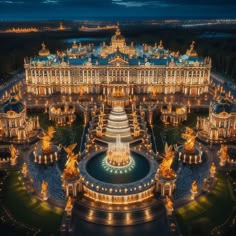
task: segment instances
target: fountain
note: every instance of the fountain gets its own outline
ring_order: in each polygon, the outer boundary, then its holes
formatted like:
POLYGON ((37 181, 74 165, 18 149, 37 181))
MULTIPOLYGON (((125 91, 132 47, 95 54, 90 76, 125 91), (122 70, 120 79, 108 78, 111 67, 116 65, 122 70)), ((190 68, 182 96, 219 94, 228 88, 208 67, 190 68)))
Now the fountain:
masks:
POLYGON ((112 138, 116 138, 117 135, 120 135, 122 139, 123 138, 131 137, 131 134, 129 124, 128 117, 123 107, 121 106, 114 106, 108 118, 107 125, 106 129, 105 136, 112 138))
POLYGON ((107 161, 110 165, 117 166, 125 166, 129 164, 130 162, 130 152, 129 143, 123 143, 122 144, 121 139, 119 134, 116 138, 116 142, 114 143, 109 143, 108 146, 107 157, 107 161))
POLYGON ((37 147, 36 147, 34 152, 33 153, 34 157, 34 161, 39 164, 48 164, 58 160, 58 156, 59 148, 55 145, 53 145, 51 140, 52 140, 53 137, 55 132, 56 132, 54 128, 51 126, 52 127, 48 127, 48 131, 46 133, 44 130, 42 137, 40 137, 38 138, 42 140, 40 145, 37 147))
POLYGON ((179 146, 177 149, 179 160, 181 160, 185 163, 190 164, 198 164, 202 162, 203 153, 200 149, 200 148, 196 146, 195 141, 196 137, 197 137, 194 133, 193 129, 186 127, 186 132, 182 134, 182 138, 183 138, 186 140, 183 145, 179 146))
POLYGON ((116 142, 114 143, 108 143, 108 148, 106 158, 103 160, 102 165, 106 171, 114 172, 119 174, 126 173, 134 168, 135 164, 134 159, 131 157, 129 143, 127 143, 121 142, 121 136, 117 134, 116 138, 116 142))

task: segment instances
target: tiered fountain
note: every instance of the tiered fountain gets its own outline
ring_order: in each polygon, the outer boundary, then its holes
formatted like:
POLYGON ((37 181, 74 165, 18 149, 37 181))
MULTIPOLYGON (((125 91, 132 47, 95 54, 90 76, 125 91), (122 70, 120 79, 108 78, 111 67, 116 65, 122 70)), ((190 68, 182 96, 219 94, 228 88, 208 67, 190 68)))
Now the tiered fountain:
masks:
POLYGON ((105 136, 113 138, 116 138, 117 135, 120 135, 122 139, 123 138, 131 137, 131 134, 129 124, 128 117, 123 107, 119 106, 115 106, 109 115, 106 129, 105 136))

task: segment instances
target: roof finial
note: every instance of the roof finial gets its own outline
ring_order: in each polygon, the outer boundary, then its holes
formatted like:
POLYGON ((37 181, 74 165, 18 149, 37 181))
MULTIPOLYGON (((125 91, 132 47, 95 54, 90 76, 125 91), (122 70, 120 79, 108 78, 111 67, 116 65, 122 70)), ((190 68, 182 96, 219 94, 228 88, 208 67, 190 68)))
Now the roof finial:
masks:
POLYGON ((43 50, 47 49, 46 48, 46 44, 45 46, 44 40, 41 45, 43 50))

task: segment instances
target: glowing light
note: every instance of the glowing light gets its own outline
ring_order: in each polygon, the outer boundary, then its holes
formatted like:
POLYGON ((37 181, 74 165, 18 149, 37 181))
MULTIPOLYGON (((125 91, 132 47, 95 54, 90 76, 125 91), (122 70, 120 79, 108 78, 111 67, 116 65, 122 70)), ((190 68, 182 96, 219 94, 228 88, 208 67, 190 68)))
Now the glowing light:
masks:
POLYGON ((134 169, 135 165, 135 162, 133 158, 131 157, 130 156, 130 161, 128 165, 124 166, 114 166, 108 163, 107 158, 104 158, 102 162, 102 167, 107 171, 111 173, 120 174, 122 174, 130 172, 134 169))

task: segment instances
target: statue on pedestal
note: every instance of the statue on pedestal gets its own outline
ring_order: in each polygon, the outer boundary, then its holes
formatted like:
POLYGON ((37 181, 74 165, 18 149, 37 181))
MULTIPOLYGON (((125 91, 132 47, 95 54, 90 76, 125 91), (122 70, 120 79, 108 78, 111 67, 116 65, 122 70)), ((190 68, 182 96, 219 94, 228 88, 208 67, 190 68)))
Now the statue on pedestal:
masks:
POLYGON ((38 137, 42 140, 42 152, 44 153, 48 153, 53 152, 52 142, 51 141, 53 137, 55 132, 56 132, 54 128, 55 127, 50 126, 49 128, 48 126, 48 130, 47 132, 43 132, 43 136, 42 137, 38 137))
POLYGON ((198 192, 198 186, 196 180, 194 180, 191 186, 191 195, 192 193, 191 197, 193 200, 198 192))
POLYGON ((48 198, 48 182, 47 182, 43 180, 41 184, 41 193, 43 197, 43 200, 47 200, 48 198))
POLYGON ((79 172, 77 166, 78 166, 78 162, 77 159, 79 155, 80 154, 74 154, 73 151, 77 144, 72 144, 67 147, 64 147, 64 149, 67 153, 67 162, 66 162, 64 171, 63 176, 68 179, 72 179, 78 176, 79 172))
POLYGON ((187 140, 186 141, 184 144, 184 151, 187 153, 194 153, 195 147, 194 149, 195 145, 195 140, 197 136, 194 133, 193 129, 192 129, 188 127, 186 127, 186 132, 182 134, 182 137, 187 140))
POLYGON ((221 143, 221 147, 219 151, 220 157, 220 165, 223 166, 225 165, 228 158, 229 158, 228 151, 228 147, 226 145, 222 144, 221 143))
POLYGON ((11 155, 10 159, 11 165, 15 165, 16 163, 17 155, 17 151, 15 147, 14 147, 12 143, 9 147, 10 155, 11 155))
POLYGON ((24 164, 23 164, 21 173, 23 174, 24 178, 26 178, 28 173, 28 167, 26 163, 24 161, 24 164))
POLYGON ((166 197, 165 206, 167 211, 167 215, 172 215, 173 209, 174 211, 173 205, 173 201, 170 199, 171 198, 166 195, 166 197))
POLYGON ((210 168, 210 177, 214 178, 215 176, 216 171, 216 167, 214 163, 215 162, 212 162, 210 168))
POLYGON ((162 162, 159 167, 159 173, 161 177, 168 178, 172 178, 176 177, 176 173, 175 172, 171 167, 173 161, 174 155, 173 149, 171 144, 169 147, 167 143, 165 145, 165 154, 163 158, 162 162))
POLYGON ((69 196, 67 200, 65 210, 67 214, 67 216, 71 216, 72 208, 73 208, 72 201, 71 197, 69 196))

